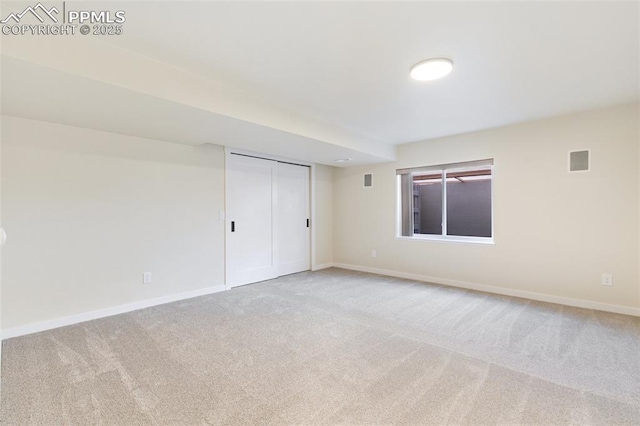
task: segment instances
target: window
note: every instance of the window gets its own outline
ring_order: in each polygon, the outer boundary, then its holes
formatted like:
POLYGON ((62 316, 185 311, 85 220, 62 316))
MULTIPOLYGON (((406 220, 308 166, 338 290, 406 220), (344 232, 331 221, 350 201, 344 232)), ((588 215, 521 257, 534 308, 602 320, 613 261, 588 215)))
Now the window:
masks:
POLYGON ((442 165, 397 170, 399 190, 399 198, 400 236, 430 239, 487 242, 491 242, 493 237, 492 214, 492 193, 493 159, 472 162, 442 165))

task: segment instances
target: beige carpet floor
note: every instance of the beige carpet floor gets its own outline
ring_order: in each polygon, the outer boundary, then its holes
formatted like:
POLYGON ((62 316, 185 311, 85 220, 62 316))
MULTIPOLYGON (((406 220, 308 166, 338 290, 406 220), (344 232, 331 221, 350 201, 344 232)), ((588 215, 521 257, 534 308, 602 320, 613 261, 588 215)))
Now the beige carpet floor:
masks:
POLYGON ((5 341, 3 346, 1 422, 7 425, 98 425, 403 424, 536 424, 623 425, 640 424, 640 318, 598 312, 342 270, 334 269, 293 275, 224 292, 5 341))

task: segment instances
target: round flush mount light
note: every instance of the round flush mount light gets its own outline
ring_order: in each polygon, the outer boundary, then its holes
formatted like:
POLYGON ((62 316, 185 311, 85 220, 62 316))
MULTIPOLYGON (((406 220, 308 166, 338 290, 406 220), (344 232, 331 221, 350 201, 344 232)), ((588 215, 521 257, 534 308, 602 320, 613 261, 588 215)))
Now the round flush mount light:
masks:
POLYGON ((415 65, 411 69, 410 74, 413 79, 420 81, 429 81, 439 79, 451 73, 453 67, 453 63, 450 59, 444 58, 433 58, 421 62, 415 65))
POLYGON ((344 158, 342 159, 336 159, 335 162, 340 163, 352 161, 352 159, 350 158, 344 158))

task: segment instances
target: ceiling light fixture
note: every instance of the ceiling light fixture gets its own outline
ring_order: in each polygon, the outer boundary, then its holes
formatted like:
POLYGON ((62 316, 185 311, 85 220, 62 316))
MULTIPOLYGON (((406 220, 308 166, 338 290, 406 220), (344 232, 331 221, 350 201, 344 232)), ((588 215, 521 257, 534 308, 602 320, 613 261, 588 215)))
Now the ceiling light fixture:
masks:
POLYGON ((342 159, 336 159, 335 162, 340 163, 344 162, 348 162, 352 160, 351 158, 346 158, 342 159))
POLYGON ((429 81, 439 79, 451 73, 453 67, 453 63, 450 59, 444 58, 433 58, 421 62, 415 65, 411 69, 410 74, 413 79, 420 81, 429 81))

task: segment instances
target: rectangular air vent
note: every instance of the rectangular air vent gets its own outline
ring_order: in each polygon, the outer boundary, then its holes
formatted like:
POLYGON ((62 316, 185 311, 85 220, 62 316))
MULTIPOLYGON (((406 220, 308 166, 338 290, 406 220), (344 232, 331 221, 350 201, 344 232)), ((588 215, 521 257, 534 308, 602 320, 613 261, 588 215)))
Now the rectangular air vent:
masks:
POLYGON ((569 172, 573 172, 590 171, 590 154, 589 150, 581 150, 579 151, 575 151, 569 152, 569 172))
POLYGON ((372 174, 364 174, 364 187, 372 187, 372 174))

